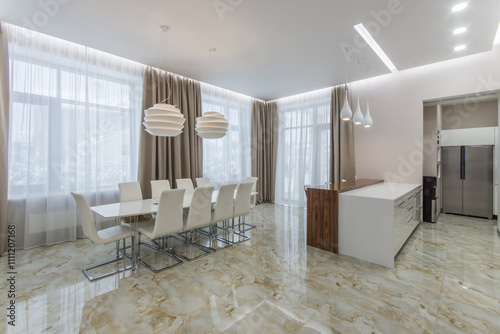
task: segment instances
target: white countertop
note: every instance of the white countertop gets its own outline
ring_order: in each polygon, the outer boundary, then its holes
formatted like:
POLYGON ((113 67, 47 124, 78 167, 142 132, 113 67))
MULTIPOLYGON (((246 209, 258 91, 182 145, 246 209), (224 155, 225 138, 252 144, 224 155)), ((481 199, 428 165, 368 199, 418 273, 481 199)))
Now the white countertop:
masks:
POLYGON ((395 200, 404 195, 410 191, 420 186, 420 184, 394 183, 392 182, 385 182, 365 187, 341 193, 339 196, 353 196, 373 198, 392 200, 395 200))

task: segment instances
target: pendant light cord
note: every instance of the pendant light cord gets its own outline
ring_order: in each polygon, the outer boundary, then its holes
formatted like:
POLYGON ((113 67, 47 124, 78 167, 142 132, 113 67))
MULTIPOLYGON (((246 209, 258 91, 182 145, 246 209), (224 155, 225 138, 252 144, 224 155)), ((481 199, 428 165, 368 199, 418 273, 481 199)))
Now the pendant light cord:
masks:
POLYGON ((347 58, 347 52, 350 50, 347 48, 343 51, 345 51, 345 88, 347 92, 347 65, 348 67, 347 58))
POLYGON ((162 33, 162 42, 163 64, 165 73, 165 77, 167 88, 167 97, 160 102, 161 103, 168 102, 166 101, 170 100, 171 94, 170 87, 168 79, 168 73, 166 69, 166 48, 165 37, 166 33, 169 28, 168 26, 161 26, 163 32, 162 33))
MULTIPOLYGON (((357 60, 357 81, 358 81, 357 85, 358 95, 358 100, 360 95, 359 86, 359 60, 357 60)), ((359 106, 359 103, 358 104, 359 106)))

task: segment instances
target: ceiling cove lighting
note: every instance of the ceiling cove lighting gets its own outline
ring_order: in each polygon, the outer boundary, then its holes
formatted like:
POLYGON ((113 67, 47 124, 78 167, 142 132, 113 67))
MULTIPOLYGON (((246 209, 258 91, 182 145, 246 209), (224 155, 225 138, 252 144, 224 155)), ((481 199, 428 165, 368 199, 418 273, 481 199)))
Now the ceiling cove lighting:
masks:
POLYGON ((451 11, 453 12, 457 12, 462 10, 466 8, 468 5, 468 3, 463 2, 465 3, 460 3, 452 7, 451 11))
POLYGON ((465 49, 466 47, 466 45, 461 45, 457 46, 453 49, 456 51, 460 51, 465 49))
POLYGON ((389 69, 392 73, 398 71, 394 64, 392 62, 367 30, 362 23, 355 25, 354 27, 361 36, 377 55, 384 63, 389 69))
POLYGON ((455 29, 453 32, 454 35, 456 35, 464 33, 466 30, 467 32, 467 28, 463 27, 462 27, 455 29))

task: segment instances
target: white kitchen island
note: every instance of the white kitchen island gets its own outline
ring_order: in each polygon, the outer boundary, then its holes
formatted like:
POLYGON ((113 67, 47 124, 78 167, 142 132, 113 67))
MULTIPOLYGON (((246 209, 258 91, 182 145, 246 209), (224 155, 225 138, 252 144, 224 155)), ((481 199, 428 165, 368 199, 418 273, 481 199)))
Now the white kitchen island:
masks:
POLYGON ((339 253, 357 258, 388 267, 394 268, 394 259, 401 248, 421 221, 422 186, 418 184, 412 184, 383 182, 382 183, 346 192, 339 194, 339 224, 338 229, 339 239, 339 253))

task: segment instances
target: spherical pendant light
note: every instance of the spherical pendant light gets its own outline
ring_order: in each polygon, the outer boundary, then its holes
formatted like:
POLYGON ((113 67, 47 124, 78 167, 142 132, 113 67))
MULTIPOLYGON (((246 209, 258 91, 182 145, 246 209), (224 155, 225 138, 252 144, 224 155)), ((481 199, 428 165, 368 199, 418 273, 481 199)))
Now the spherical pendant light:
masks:
POLYGON ((220 113, 211 111, 204 113, 202 117, 198 117, 196 120, 196 124, 195 129, 197 133, 201 138, 208 139, 218 139, 224 137, 227 133, 227 129, 229 124, 227 120, 220 113))
POLYGON ((143 124, 146 128, 147 132, 154 136, 173 137, 179 135, 184 127, 185 118, 178 108, 169 104, 159 103, 146 110, 143 124))

